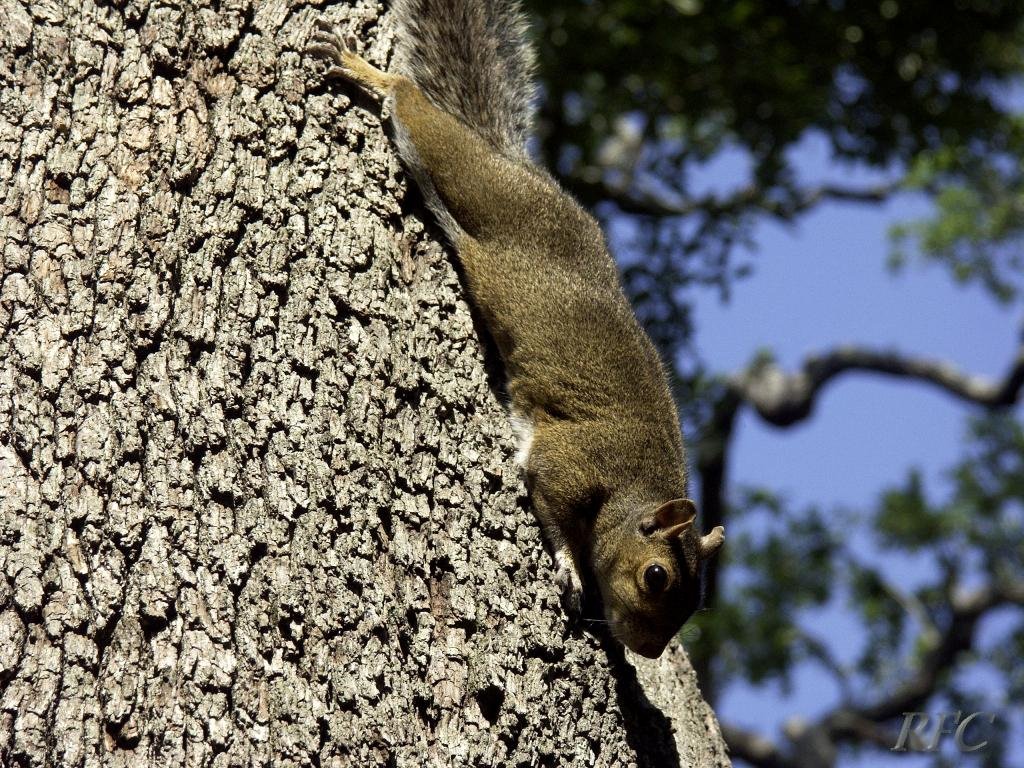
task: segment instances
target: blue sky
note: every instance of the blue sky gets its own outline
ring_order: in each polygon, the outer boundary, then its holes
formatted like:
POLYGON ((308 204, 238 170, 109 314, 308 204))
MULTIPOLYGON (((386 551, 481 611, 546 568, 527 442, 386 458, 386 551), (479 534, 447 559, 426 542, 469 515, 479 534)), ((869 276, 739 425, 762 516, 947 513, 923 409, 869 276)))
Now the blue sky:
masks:
MULTIPOLYGON (((978 287, 956 285, 944 269, 913 262, 896 277, 886 269, 889 225, 927 213, 926 200, 903 194, 883 206, 825 203, 790 227, 766 221, 755 232, 754 276, 736 283, 729 303, 723 304, 713 289, 696 293, 697 344, 711 368, 729 373, 746 365, 759 349, 769 348, 788 370, 800 365, 805 356, 845 343, 855 343, 948 360, 964 371, 999 378, 1012 360, 1020 338, 1023 319, 1017 307, 1000 306, 978 287)), ((946 487, 942 472, 960 459, 969 407, 926 385, 854 372, 830 384, 820 399, 811 420, 784 431, 765 425, 748 411, 740 419, 730 461, 731 486, 753 484, 773 487, 798 507, 813 503, 824 509, 870 510, 883 489, 901 481, 912 467, 922 469, 929 490, 941 494, 946 487)), ((779 726, 792 716, 815 716, 836 702, 837 690, 826 674, 807 667, 798 674, 793 692, 784 696, 777 686, 734 685, 724 692, 718 705, 720 718, 777 737, 779 726)), ((833 165, 824 141, 811 136, 797 147, 792 157, 805 179, 840 179, 849 184, 876 181, 885 176, 833 165)), ((831 640, 840 657, 851 658, 859 647, 858 623, 837 603, 815 618, 818 634, 831 640)), ((746 161, 739 153, 726 153, 702 171, 693 191, 726 190, 745 180, 746 161)), ((890 564, 889 572, 915 579, 929 571, 929 563, 908 560, 890 564)), ((897 765, 906 768, 922 764, 922 758, 859 759, 855 765, 897 765)), ((872 556, 866 536, 853 537, 857 555, 872 556)), ((983 637, 999 635, 996 629, 983 627, 983 637)))

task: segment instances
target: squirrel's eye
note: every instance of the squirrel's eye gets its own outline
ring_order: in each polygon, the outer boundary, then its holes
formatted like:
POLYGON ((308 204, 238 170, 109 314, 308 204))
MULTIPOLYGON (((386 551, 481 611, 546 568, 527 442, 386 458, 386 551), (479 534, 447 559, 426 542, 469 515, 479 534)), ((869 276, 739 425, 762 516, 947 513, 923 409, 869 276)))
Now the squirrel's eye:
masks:
POLYGON ((644 581, 649 591, 653 593, 660 593, 666 587, 668 580, 668 574, 664 567, 658 564, 654 564, 647 567, 644 573, 644 581))

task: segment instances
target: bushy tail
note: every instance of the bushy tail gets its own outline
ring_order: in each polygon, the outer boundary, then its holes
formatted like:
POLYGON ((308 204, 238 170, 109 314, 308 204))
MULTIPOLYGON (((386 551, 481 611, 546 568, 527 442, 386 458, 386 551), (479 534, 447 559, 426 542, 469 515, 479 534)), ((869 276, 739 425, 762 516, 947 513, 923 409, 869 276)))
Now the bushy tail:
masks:
POLYGON ((393 0, 397 30, 395 62, 393 70, 412 79, 438 107, 455 116, 478 133, 498 152, 517 159, 527 159, 526 142, 533 129, 534 53, 526 38, 527 22, 517 0, 393 0))

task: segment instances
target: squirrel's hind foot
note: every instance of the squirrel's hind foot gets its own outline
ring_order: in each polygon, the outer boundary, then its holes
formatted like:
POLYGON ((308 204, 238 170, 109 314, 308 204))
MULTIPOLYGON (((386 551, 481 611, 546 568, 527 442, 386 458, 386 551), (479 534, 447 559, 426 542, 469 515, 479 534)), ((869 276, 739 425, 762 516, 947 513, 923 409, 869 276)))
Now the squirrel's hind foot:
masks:
POLYGON ((396 77, 375 67, 353 51, 357 40, 351 35, 341 36, 333 25, 322 19, 318 19, 306 52, 326 59, 331 65, 324 74, 329 78, 339 78, 353 81, 365 89, 380 96, 386 95, 393 86, 396 77))

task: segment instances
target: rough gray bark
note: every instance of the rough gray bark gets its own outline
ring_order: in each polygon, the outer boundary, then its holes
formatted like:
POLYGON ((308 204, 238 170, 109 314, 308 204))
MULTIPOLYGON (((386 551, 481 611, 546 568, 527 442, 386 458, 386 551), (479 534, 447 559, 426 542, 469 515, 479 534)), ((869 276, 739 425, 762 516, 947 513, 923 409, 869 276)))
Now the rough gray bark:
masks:
MULTIPOLYGON (((318 9, 280 1, 187 3, 0 0, 0 564, 0 765, 86 765, 728 765, 719 730, 681 650, 649 663, 566 627, 537 526, 527 506, 506 413, 487 379, 484 353, 450 256, 441 250, 379 124, 376 108, 343 89, 325 87, 301 53, 318 9)), ((371 55, 381 62, 390 43, 379 4, 369 0, 326 9, 326 15, 375 43, 371 55)))

